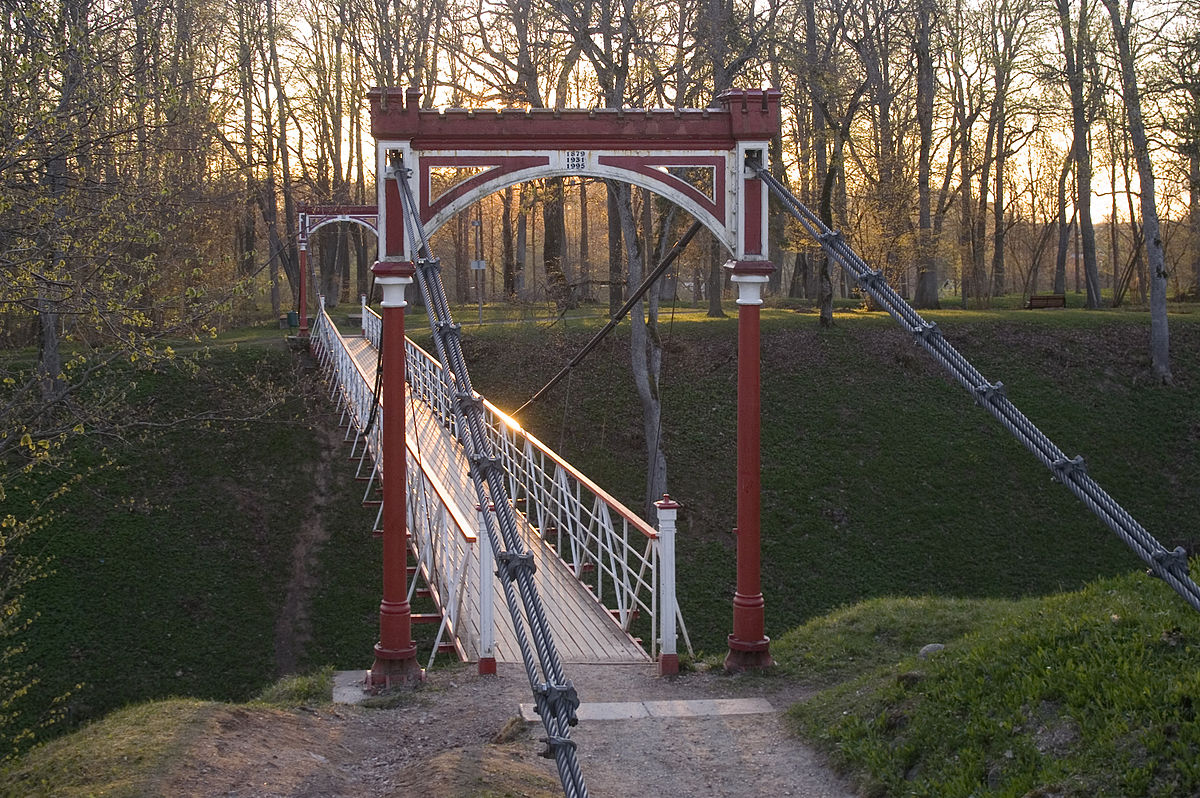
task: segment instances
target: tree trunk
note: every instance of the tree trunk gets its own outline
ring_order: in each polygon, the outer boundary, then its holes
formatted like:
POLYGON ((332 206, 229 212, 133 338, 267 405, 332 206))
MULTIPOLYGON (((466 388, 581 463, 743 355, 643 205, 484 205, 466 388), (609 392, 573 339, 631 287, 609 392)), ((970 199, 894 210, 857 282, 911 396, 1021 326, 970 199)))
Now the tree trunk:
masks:
MULTIPOLYGON (((823 105, 813 92, 811 107, 813 138, 812 144, 815 186, 822 191, 821 200, 825 201, 824 187, 829 171, 829 143, 830 121, 825 113, 823 105)), ((805 271, 804 295, 821 298, 821 326, 832 325, 832 288, 829 281, 829 267, 828 258, 823 248, 813 248, 816 284, 809 283, 809 259, 805 257, 805 271), (829 309, 826 317, 825 300, 826 288, 828 292, 829 309)), ((815 2, 804 3, 805 15, 806 47, 805 59, 811 82, 815 80, 821 60, 818 45, 819 36, 815 12, 815 2)), ((831 217, 823 210, 821 218, 827 225, 831 225, 831 217)))
POLYGON ((990 296, 1001 295, 1005 292, 1006 275, 1005 270, 1005 187, 1004 178, 1006 161, 1007 135, 1006 103, 1002 101, 996 139, 995 167, 992 210, 993 224, 993 241, 990 296))
MULTIPOLYGON (((654 502, 667 492, 667 466, 662 444, 660 380, 662 359, 662 345, 658 335, 655 291, 649 291, 647 299, 639 300, 631 310, 631 366, 635 385, 643 411, 643 430, 647 455, 645 515, 653 523, 657 520, 654 502), (645 305, 648 300, 650 304, 649 314, 645 305)), ((622 184, 618 199, 618 211, 629 267, 630 285, 640 285, 644 274, 644 252, 639 252, 637 224, 633 212, 631 187, 622 184)))
POLYGON ((591 273, 589 260, 590 256, 589 215, 588 208, 588 184, 586 179, 581 179, 579 185, 579 205, 580 209, 579 236, 579 250, 580 254, 579 271, 579 298, 585 301, 592 301, 591 273))
POLYGON ((513 187, 505 187, 502 197, 502 239, 503 261, 502 265, 503 283, 503 292, 506 300, 511 301, 515 298, 516 286, 515 274, 516 270, 515 245, 513 223, 513 187))
POLYGON ((940 307, 938 292, 940 280, 932 235, 931 190, 931 153, 933 145, 932 126, 935 86, 935 79, 930 38, 932 3, 925 2, 918 11, 915 53, 917 64, 917 113, 919 128, 918 200, 918 218, 917 275, 914 305, 922 309, 935 309, 940 307))
POLYGON ((526 184, 522 184, 518 190, 517 205, 517 226, 515 238, 515 256, 514 271, 515 291, 522 300, 524 300, 524 292, 528 286, 528 275, 526 274, 527 258, 528 216, 525 205, 526 191, 526 184))
POLYGON ((1055 265, 1053 292, 1057 294, 1066 294, 1066 263, 1074 217, 1067 218, 1067 199, 1066 184, 1074 158, 1073 154, 1069 153, 1059 174, 1057 185, 1057 218, 1058 242, 1055 265))
POLYGON ((1123 19, 1118 0, 1102 0, 1109 13, 1118 47, 1122 78, 1122 94, 1126 106, 1131 140, 1140 183, 1142 226, 1149 272, 1151 325, 1150 348, 1153 375, 1158 382, 1168 384, 1172 382, 1169 354, 1169 336, 1166 307, 1167 273, 1155 197, 1155 183, 1140 102, 1140 92, 1137 83, 1129 34, 1132 23, 1132 0, 1127 0, 1123 19))
POLYGON ((1085 61, 1088 56, 1088 0, 1081 0, 1077 30, 1073 29, 1069 0, 1057 0, 1070 97, 1073 135, 1072 152, 1075 158, 1077 191, 1076 205, 1081 241, 1087 292, 1086 306, 1090 309, 1099 308, 1101 302, 1094 229, 1091 211, 1092 187, 1092 166, 1088 137, 1090 122, 1084 96, 1085 61))
POLYGON ((794 265, 791 282, 788 294, 789 298, 807 298, 810 275, 810 269, 807 247, 795 254, 794 265))
POLYGON ((609 317, 616 316, 624 301, 622 286, 622 231, 619 208, 620 184, 613 181, 606 181, 607 194, 608 240, 609 267, 608 271, 609 291, 609 317))
POLYGON ((565 249, 564 191, 563 177, 556 177, 543 180, 543 200, 542 211, 544 232, 543 237, 543 264, 547 281, 547 295, 559 312, 577 306, 572 291, 563 268, 563 257, 565 249))
POLYGON ((724 251, 721 244, 714 236, 711 240, 709 254, 709 272, 707 278, 708 306, 707 317, 714 318, 722 318, 726 316, 722 308, 724 274, 723 273, 723 257, 724 251))
MULTIPOLYGON (((1192 297, 1200 301, 1200 151, 1193 150, 1189 157, 1189 212, 1192 241, 1192 266, 1193 276, 1192 297)), ((1200 141, 1195 146, 1200 147, 1200 141)))

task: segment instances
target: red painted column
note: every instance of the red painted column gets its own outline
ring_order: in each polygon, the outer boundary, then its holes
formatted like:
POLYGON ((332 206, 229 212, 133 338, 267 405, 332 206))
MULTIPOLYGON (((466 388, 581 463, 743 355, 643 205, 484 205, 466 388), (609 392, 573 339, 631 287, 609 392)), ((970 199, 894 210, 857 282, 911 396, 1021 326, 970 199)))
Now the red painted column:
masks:
POLYGON ((375 659, 367 680, 369 686, 383 687, 415 683, 425 676, 416 659, 416 648, 411 635, 411 610, 407 597, 408 538, 406 512, 407 473, 405 430, 405 334, 404 327, 405 289, 412 281, 414 267, 410 261, 384 260, 375 264, 372 270, 382 288, 383 396, 385 401, 382 434, 383 462, 383 596, 380 608, 380 638, 374 649, 375 659))
POLYGON ((308 278, 307 259, 307 243, 301 243, 299 254, 299 268, 300 272, 299 279, 299 336, 307 337, 309 328, 307 310, 307 282, 308 278))
POLYGON ((729 650, 724 665, 726 670, 733 672, 770 667, 773 663, 769 650, 769 640, 764 633, 764 601, 761 588, 760 515, 760 338, 759 310, 762 287, 775 267, 768 261, 737 261, 732 263, 731 279, 738 288, 738 401, 737 422, 738 444, 737 469, 737 585, 733 605, 733 632, 728 639, 729 650))

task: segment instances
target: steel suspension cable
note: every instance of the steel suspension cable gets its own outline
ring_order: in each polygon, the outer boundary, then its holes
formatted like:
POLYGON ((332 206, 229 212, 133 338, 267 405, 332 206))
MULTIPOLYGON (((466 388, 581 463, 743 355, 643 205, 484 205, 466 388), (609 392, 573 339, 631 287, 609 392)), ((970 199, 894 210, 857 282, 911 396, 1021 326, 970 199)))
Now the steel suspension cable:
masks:
MULTIPOLYGON (((416 279, 423 296, 443 376, 452 392, 452 406, 458 434, 470 465, 469 474, 481 508, 494 507, 494 512, 482 512, 488 545, 493 549, 497 570, 537 709, 547 733, 545 757, 554 757, 566 798, 586 798, 588 793, 568 729, 577 723, 578 696, 572 683, 566 678, 536 584, 533 554, 525 548, 505 481, 506 476, 487 431, 482 410, 482 398, 473 391, 461 344, 461 325, 454 324, 441 275, 440 261, 433 257, 413 199, 402 157, 394 158, 392 176, 399 189, 405 231, 417 251, 416 279)), ((491 587, 481 583, 480 590, 491 587)))
POLYGON ((1089 509, 1115 533, 1149 568, 1151 573, 1165 581, 1193 608, 1200 611, 1200 587, 1190 577, 1186 551, 1180 546, 1169 552, 1087 473, 1083 456, 1070 458, 1029 420, 1006 396, 1003 382, 990 383, 945 339, 935 323, 927 322, 888 284, 881 271, 873 270, 849 247, 841 233, 831 230, 759 162, 747 162, 750 167, 786 209, 821 246, 829 257, 853 277, 864 291, 890 314, 939 363, 992 415, 1089 509))
POLYGON ((650 288, 683 251, 703 225, 696 220, 691 226, 635 291, 597 334, 576 354, 561 371, 513 413, 518 416, 524 409, 540 399, 566 376, 617 326, 650 288))

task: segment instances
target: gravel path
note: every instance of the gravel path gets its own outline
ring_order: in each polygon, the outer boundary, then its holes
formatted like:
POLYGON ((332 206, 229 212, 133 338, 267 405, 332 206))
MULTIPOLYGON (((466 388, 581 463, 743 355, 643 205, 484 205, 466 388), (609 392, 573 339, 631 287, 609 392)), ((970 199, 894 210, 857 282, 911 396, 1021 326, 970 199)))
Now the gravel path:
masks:
MULTIPOLYGON (((561 796, 553 763, 538 756, 542 726, 519 721, 519 704, 533 701, 521 667, 501 665, 497 677, 477 677, 471 665, 434 671, 422 687, 399 697, 397 707, 338 706, 294 712, 238 707, 221 710, 192 741, 176 769, 157 786, 158 794, 237 797, 330 798, 344 796, 456 798, 492 790, 494 795, 561 796)), ((804 695, 773 678, 692 673, 669 679, 656 678, 652 665, 566 667, 584 703, 717 698, 765 698, 777 711, 767 714, 671 717, 582 722, 572 732, 590 795, 596 798, 635 796, 804 796, 808 798, 851 798, 856 794, 809 749, 785 732, 781 712, 804 695)))

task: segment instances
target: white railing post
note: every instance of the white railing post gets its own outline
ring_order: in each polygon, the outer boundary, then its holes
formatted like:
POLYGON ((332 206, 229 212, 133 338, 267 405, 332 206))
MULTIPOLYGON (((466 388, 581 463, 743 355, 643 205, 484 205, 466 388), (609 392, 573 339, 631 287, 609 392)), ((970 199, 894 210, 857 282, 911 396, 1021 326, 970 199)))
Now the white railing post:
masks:
POLYGON ((361 294, 360 297, 360 325, 363 337, 367 337, 367 298, 365 294, 361 294))
POLYGON ((487 510, 481 505, 476 505, 478 525, 476 541, 479 551, 479 581, 480 633, 478 671, 479 675, 496 675, 496 663, 494 647, 494 623, 493 554, 484 515, 487 510))
POLYGON ((659 524, 659 588, 660 594, 659 609, 661 633, 661 644, 658 658, 660 675, 673 675, 678 673, 679 665, 676 642, 675 539, 675 525, 679 505, 665 493, 662 500, 655 503, 659 524))

